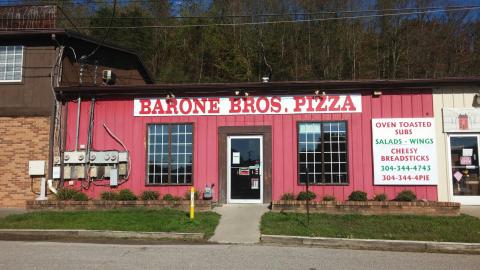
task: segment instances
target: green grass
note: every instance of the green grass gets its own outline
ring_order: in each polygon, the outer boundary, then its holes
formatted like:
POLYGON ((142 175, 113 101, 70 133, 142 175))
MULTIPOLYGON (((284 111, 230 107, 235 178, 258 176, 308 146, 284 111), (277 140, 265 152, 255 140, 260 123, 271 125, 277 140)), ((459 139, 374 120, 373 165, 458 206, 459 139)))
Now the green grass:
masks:
POLYGON ((218 224, 221 215, 211 212, 207 212, 195 213, 195 219, 190 221, 187 213, 182 211, 165 208, 166 209, 147 209, 138 208, 134 209, 107 210, 101 211, 74 211, 56 212, 52 211, 34 212, 16 215, 11 215, 4 218, 0 219, 0 228, 5 229, 79 229, 102 230, 134 231, 157 232, 195 232, 204 233, 207 238, 213 235, 215 228, 218 224))
POLYGON ((366 239, 384 239, 407 240, 439 241, 452 242, 465 242, 480 243, 480 219, 466 215, 450 217, 408 216, 395 216, 391 215, 379 216, 343 215, 311 214, 309 227, 307 221, 306 214, 290 213, 267 213, 262 217, 261 226, 262 234, 325 237, 366 239))

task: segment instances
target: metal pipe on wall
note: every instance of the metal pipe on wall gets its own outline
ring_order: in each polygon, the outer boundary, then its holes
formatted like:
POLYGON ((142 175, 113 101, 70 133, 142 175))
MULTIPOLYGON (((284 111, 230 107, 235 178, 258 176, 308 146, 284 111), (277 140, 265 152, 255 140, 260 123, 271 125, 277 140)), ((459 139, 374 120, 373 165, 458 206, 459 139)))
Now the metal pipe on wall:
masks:
POLYGON ((75 144, 75 151, 79 150, 78 149, 79 131, 80 120, 81 106, 81 97, 78 97, 77 102, 77 110, 76 123, 76 127, 75 144))
POLYGON ((52 179, 53 177, 53 168, 54 150, 54 146, 55 138, 54 140, 55 131, 55 127, 57 111, 57 101, 55 100, 54 99, 53 104, 52 113, 50 117, 50 123, 49 144, 49 149, 48 166, 48 170, 47 179, 52 179))
POLYGON ((87 138, 86 155, 87 162, 85 168, 85 172, 87 184, 85 185, 84 185, 82 180, 82 186, 84 189, 88 189, 90 185, 90 153, 92 148, 93 138, 94 115, 95 102, 95 98, 92 98, 91 100, 89 118, 89 124, 87 134, 87 138))
POLYGON ((66 143, 66 138, 67 134, 66 130, 67 126, 68 110, 68 102, 62 102, 62 115, 63 119, 59 120, 61 121, 60 128, 60 143, 59 141, 60 149, 60 182, 59 186, 63 188, 64 182, 64 155, 66 143))

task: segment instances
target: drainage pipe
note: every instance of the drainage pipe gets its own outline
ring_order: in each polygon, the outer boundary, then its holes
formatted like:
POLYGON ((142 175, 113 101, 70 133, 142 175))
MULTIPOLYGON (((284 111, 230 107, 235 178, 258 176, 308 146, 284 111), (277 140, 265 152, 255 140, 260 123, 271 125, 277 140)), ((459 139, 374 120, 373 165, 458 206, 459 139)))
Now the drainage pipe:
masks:
POLYGON ((61 114, 63 119, 59 120, 61 121, 59 133, 60 133, 60 140, 59 144, 60 150, 60 187, 64 187, 64 155, 66 144, 66 135, 68 112, 68 102, 62 102, 62 114, 61 114))
POLYGON ((86 189, 87 191, 90 186, 90 154, 92 149, 93 139, 94 117, 95 99, 94 96, 91 100, 89 116, 89 123, 87 135, 87 141, 86 152, 85 159, 86 157, 85 172, 85 178, 88 184, 84 185, 82 180, 82 188, 86 189))
POLYGON ((77 110, 76 123, 76 127, 75 144, 75 151, 79 150, 78 149, 79 131, 80 120, 81 106, 81 97, 78 97, 77 102, 77 110))

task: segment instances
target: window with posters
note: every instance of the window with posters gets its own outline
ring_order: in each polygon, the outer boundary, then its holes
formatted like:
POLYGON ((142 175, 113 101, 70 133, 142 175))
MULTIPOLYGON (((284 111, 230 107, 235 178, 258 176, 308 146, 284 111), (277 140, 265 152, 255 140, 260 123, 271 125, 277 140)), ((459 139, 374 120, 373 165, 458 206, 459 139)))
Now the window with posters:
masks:
POLYGON ((479 170, 478 149, 479 135, 451 135, 449 139, 451 164, 451 176, 453 195, 456 196, 480 196, 480 183, 479 170))

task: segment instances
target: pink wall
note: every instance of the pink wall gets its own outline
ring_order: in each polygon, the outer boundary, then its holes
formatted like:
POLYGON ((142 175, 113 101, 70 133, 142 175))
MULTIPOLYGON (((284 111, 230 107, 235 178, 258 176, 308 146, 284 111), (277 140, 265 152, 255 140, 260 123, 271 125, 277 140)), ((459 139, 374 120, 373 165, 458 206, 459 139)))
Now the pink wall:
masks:
MULTIPOLYGON (((346 199, 353 190, 362 190, 368 192, 370 198, 377 193, 385 193, 392 199, 400 190, 409 189, 414 191, 419 199, 437 200, 437 186, 373 186, 371 118, 387 117, 433 117, 432 91, 416 91, 384 94, 379 97, 371 97, 371 91, 364 91, 362 97, 362 113, 318 114, 280 115, 209 116, 167 117, 133 117, 133 100, 100 100, 96 102, 93 147, 97 150, 122 150, 122 147, 109 136, 103 127, 104 122, 124 142, 131 154, 132 168, 130 180, 117 189, 128 188, 138 194, 144 190, 156 190, 163 194, 169 193, 181 196, 188 190, 189 186, 145 186, 146 140, 146 127, 147 123, 189 122, 194 124, 194 186, 202 191, 206 184, 215 183, 215 199, 218 198, 218 149, 218 126, 243 126, 266 125, 272 126, 272 170, 273 200, 279 199, 283 193, 290 192, 297 193, 305 189, 297 184, 297 144, 296 125, 297 121, 311 121, 346 120, 348 124, 349 178, 349 186, 313 186, 312 190, 318 194, 318 198, 328 195, 333 195, 338 199, 346 199)), ((73 149, 75 142, 76 103, 70 101, 68 108, 67 150, 73 149)), ((79 144, 86 144, 90 101, 83 101, 82 107, 79 144)), ((91 197, 98 197, 100 192, 109 189, 108 187, 99 187, 92 185, 87 192, 91 197)))

